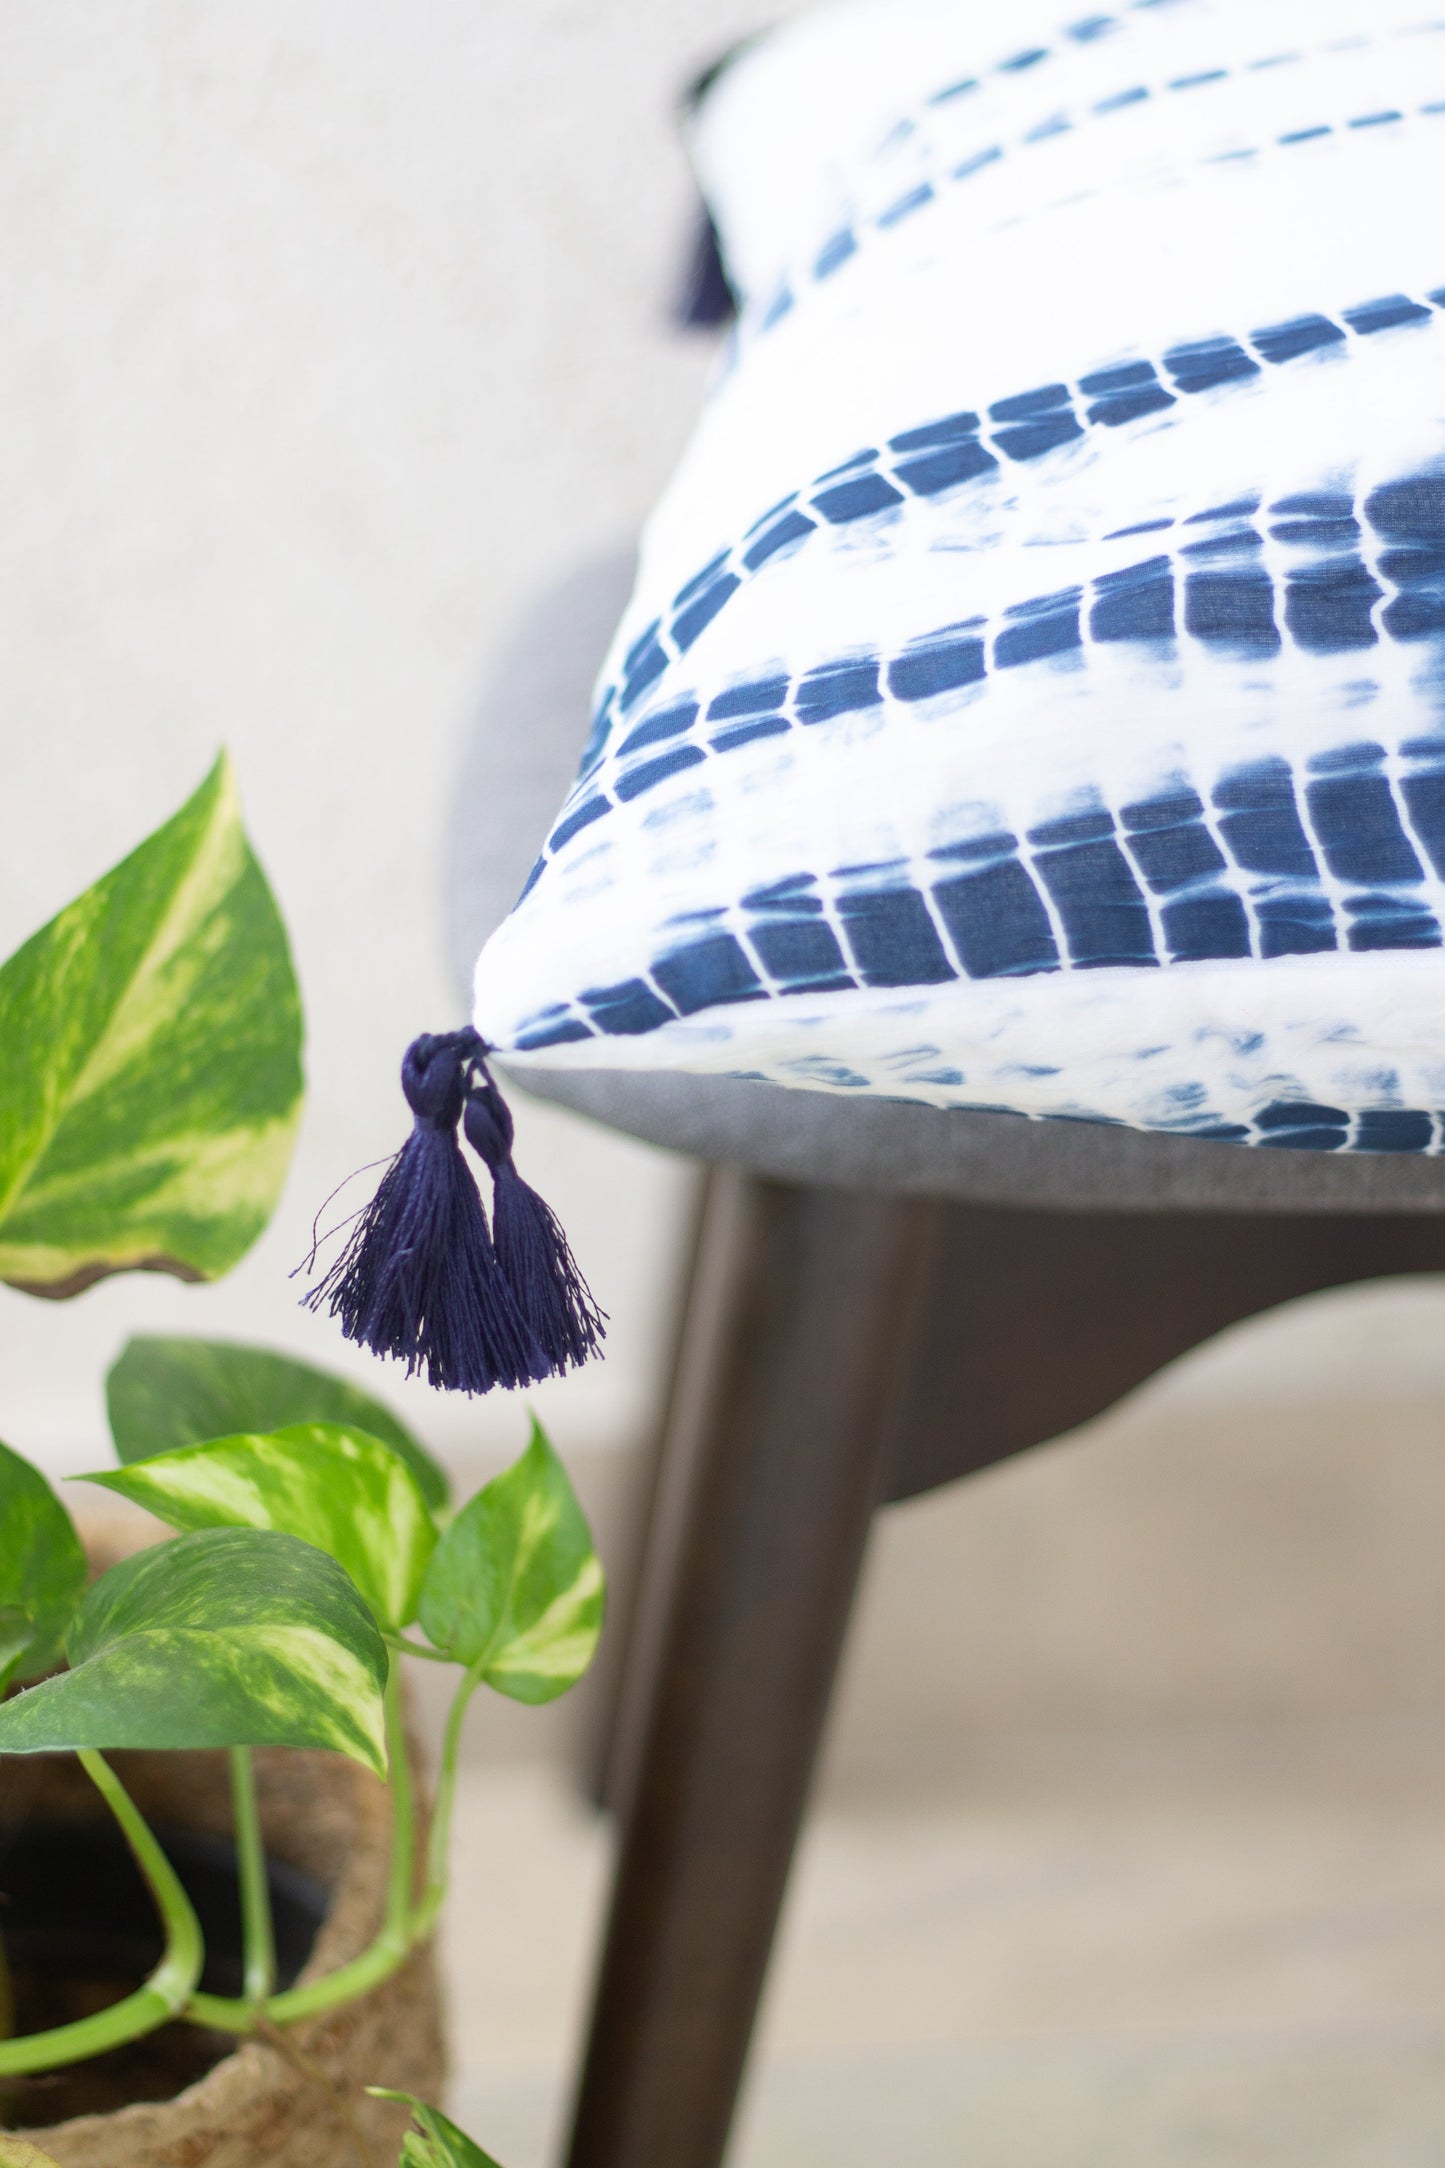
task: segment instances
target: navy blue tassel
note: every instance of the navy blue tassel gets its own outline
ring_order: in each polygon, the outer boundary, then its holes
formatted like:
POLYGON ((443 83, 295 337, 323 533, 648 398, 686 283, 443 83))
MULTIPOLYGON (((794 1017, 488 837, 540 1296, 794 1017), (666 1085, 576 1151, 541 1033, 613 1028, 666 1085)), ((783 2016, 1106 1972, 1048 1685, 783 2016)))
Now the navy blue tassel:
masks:
POLYGON ((531 1335, 546 1353, 555 1371, 580 1364, 598 1351, 605 1331, 603 1318, 577 1266, 560 1225, 546 1203, 518 1174, 511 1155, 515 1128, 508 1108, 480 1062, 484 1083, 468 1094, 463 1118, 467 1140, 492 1171, 494 1182, 493 1229, 497 1259, 531 1335))
POLYGON ((402 1062, 402 1086, 415 1117, 412 1135, 394 1159, 342 1252, 304 1302, 339 1317, 344 1335, 378 1354, 405 1361, 409 1375, 423 1368, 432 1386, 471 1393, 538 1382, 597 1351, 603 1323, 552 1213, 518 1177, 510 1160, 512 1121, 484 1066, 485 1044, 471 1028, 415 1039, 402 1062), (495 1174, 496 1243, 456 1134, 465 1110, 468 1133, 495 1174))

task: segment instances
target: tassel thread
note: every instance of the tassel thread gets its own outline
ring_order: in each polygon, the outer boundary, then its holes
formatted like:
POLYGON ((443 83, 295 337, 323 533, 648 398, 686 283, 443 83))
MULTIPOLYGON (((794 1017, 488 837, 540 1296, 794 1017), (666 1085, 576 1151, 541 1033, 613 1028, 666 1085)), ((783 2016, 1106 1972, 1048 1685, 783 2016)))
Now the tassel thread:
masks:
POLYGON ((606 1326, 554 1214, 514 1168, 512 1118, 486 1067, 486 1043, 470 1028, 449 1034, 420 1036, 406 1051, 400 1078, 415 1120, 411 1135, 392 1161, 339 1256, 303 1300, 306 1307, 338 1317, 344 1336, 382 1356, 405 1361, 408 1376, 422 1369, 433 1387, 475 1394, 540 1382, 598 1354, 606 1326), (493 1176, 492 1226, 458 1140, 458 1125, 493 1176))
POLYGON ((470 1093, 464 1108, 464 1128, 468 1143, 491 1171, 494 1184, 493 1236, 498 1264, 531 1336, 549 1355, 555 1368, 580 1365, 599 1350, 605 1322, 575 1261, 563 1230, 548 1205, 518 1174, 512 1156, 514 1126, 510 1111, 488 1075, 484 1084, 470 1093))

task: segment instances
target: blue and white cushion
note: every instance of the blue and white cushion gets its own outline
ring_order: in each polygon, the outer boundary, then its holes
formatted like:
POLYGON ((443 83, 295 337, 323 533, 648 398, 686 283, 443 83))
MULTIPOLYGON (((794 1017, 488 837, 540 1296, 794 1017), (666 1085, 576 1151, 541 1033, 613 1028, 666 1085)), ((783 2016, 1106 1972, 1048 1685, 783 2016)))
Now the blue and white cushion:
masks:
POLYGON ((1441 1152, 1445 1129, 1445 22, 1422 19, 1417 0, 1101 0, 1095 13, 1037 0, 891 0, 818 12, 753 47, 723 73, 694 122, 694 156, 743 309, 695 439, 647 531, 636 593, 603 674, 584 764, 518 905, 479 961, 475 1024, 514 1066, 695 1071, 1293 1147, 1441 1152))

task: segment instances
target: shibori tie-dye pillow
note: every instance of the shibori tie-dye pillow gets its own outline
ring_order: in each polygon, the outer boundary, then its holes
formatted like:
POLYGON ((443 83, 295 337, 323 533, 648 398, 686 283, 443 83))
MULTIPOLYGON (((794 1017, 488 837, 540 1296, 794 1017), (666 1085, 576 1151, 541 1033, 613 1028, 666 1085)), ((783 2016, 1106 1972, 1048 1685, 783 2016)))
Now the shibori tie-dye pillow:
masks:
POLYGON ((734 60, 695 116, 693 151, 742 313, 695 438, 647 532, 636 594, 601 680, 591 743, 522 898, 479 962, 475 1024, 514 1066, 688 1071, 1294 1147, 1445 1150, 1445 30, 1412 0, 1101 0, 1100 10, 887 0, 808 16, 734 60))

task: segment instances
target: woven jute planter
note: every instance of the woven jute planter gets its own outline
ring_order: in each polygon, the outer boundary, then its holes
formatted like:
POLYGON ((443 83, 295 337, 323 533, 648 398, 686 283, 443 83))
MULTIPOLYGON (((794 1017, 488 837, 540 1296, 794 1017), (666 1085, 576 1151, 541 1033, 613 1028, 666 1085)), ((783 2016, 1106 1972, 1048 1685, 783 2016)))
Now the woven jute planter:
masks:
MULTIPOLYGON (((275 2045, 252 2040, 234 2048, 215 2033, 175 2042, 178 2055, 219 2060, 172 2098, 151 2098, 46 2124, 44 2088, 13 2095, 1 2110, 64 2168, 394 2168, 406 2111, 366 2098, 363 2087, 379 2083, 436 2100, 445 2073, 440 2010, 433 1955, 423 1948, 394 1976, 361 2000, 287 2032, 275 2045)), ((357 1956, 369 1945, 380 1921, 389 1850, 389 1810, 384 1787, 348 1761, 324 1753, 267 1750, 255 1756, 267 1855, 324 1886, 330 1900, 301 1980, 316 1978, 357 1956)), ((232 1820, 225 1757, 198 1751, 109 1757, 138 1806, 155 1827, 227 1840, 232 1820)), ((37 1757, 0 1764, 0 1819, 65 1826, 103 1819, 105 1811, 79 1766, 69 1757, 37 1757)))

